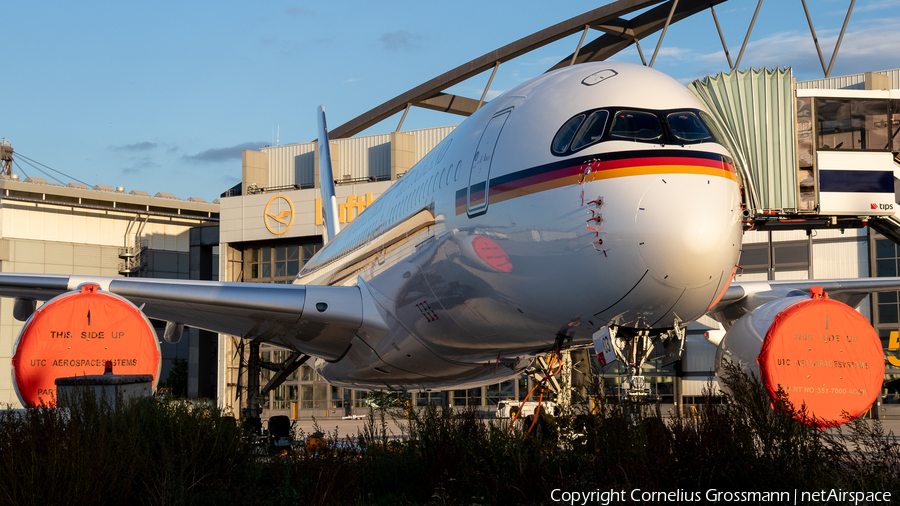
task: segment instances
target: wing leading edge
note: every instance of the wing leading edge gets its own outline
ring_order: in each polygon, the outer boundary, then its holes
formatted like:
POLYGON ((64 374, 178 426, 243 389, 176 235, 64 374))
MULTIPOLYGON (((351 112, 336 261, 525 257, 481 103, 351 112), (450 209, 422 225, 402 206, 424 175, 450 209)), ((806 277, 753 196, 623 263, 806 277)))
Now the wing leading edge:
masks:
POLYGON ((709 315, 726 325, 765 303, 785 296, 791 292, 802 292, 809 293, 812 287, 822 287, 829 297, 855 307, 870 293, 900 290, 900 276, 879 278, 816 280, 768 281, 732 283, 720 300, 710 309, 709 315))
POLYGON ((101 289, 123 296, 141 308, 148 317, 182 324, 192 327, 268 342, 330 361, 336 361, 344 355, 354 335, 383 328, 383 322, 374 307, 364 284, 357 286, 308 286, 112 277, 20 274, 0 274, 0 296, 20 299, 45 301, 87 283, 98 284, 101 289))

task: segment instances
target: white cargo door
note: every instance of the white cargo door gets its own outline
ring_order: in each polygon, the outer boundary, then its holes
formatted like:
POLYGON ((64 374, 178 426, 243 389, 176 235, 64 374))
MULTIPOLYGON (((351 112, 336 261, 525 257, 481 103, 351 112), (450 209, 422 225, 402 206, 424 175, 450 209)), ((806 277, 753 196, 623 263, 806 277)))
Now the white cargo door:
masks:
POLYGON ((472 163, 467 194, 467 213, 470 218, 485 213, 488 206, 490 168, 497 142, 503 127, 512 109, 508 109, 495 115, 490 121, 483 133, 479 143, 472 163))

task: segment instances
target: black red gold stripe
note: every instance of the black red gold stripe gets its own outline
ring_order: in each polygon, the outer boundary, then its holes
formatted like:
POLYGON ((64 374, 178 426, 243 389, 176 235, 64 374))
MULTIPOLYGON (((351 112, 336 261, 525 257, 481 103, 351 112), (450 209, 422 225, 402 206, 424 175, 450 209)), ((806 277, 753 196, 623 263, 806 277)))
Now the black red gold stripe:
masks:
MULTIPOLYGON (((701 152, 693 153, 677 150, 641 151, 639 156, 628 152, 602 155, 602 159, 584 163, 573 164, 573 160, 566 160, 527 169, 491 179, 489 186, 489 203, 495 203, 560 187, 591 181, 637 175, 660 174, 695 174, 722 177, 738 182, 738 178, 733 164, 720 154, 701 152)), ((456 192, 456 215, 465 213, 467 209, 467 194, 471 200, 471 206, 478 206, 484 202, 485 183, 472 185, 471 196, 465 187, 456 192)))

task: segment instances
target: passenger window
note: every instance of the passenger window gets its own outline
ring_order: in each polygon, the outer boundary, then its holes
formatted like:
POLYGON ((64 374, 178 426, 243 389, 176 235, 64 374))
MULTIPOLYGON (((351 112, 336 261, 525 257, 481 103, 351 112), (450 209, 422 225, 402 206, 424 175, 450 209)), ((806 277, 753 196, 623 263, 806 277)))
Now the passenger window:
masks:
POLYGON ((637 111, 625 110, 621 110, 616 113, 612 123, 610 134, 614 137, 642 141, 653 141, 661 138, 663 133, 659 119, 655 114, 637 111))
POLYGON ((609 114, 607 110, 600 110, 593 113, 579 130, 572 142, 572 152, 597 142, 602 137, 609 114))
POLYGON ((680 140, 694 142, 708 139, 712 136, 697 116, 692 112, 685 111, 681 112, 677 112, 667 115, 666 119, 671 130, 674 136, 680 140))
POLYGON ((558 132, 554 138, 551 148, 554 153, 561 154, 567 150, 575 134, 585 117, 583 113, 568 120, 558 132))

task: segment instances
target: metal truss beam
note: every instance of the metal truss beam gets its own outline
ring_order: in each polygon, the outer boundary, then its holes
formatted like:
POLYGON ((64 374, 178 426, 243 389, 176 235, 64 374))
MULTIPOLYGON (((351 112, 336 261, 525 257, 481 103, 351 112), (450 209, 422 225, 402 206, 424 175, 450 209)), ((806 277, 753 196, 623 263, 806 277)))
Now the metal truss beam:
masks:
POLYGON ((732 70, 735 70, 739 65, 747 45, 753 28, 762 4, 764 0, 759 0, 755 11, 750 24, 739 54, 732 67, 732 70))
POLYGON ((630 22, 621 18, 615 18, 617 19, 610 20, 605 23, 594 25, 590 27, 613 35, 617 35, 623 38, 634 38, 635 36, 634 32, 630 27, 630 22))
MULTIPOLYGON (((649 10, 637 16, 625 25, 621 25, 621 20, 615 21, 620 25, 612 30, 605 29, 612 23, 604 22, 604 27, 600 28, 599 24, 592 24, 592 28, 597 28, 607 32, 581 48, 575 60, 575 64, 598 61, 603 61, 626 48, 635 42, 663 29, 671 12, 672 16, 669 24, 677 22, 713 6, 724 2, 726 0, 681 0, 672 13, 672 7, 674 1, 670 0, 649 10)), ((572 59, 571 53, 547 71, 552 71, 569 65, 572 59)))
MULTIPOLYGON (((565 37, 582 31, 586 25, 603 25, 624 15, 661 3, 661 0, 618 0, 540 31, 483 55, 397 96, 361 115, 329 131, 329 137, 333 139, 349 137, 356 134, 405 109, 407 104, 418 105, 423 101, 432 97, 446 89, 494 67, 499 63, 508 61, 565 37)), ((704 1, 704 8, 724 0, 710 2, 704 1)), ((670 7, 666 4, 663 23, 670 7)), ((673 21, 684 18, 679 18, 677 11, 673 21)), ((684 0, 684 4, 698 3, 684 0)), ((572 60, 570 55, 565 64, 572 60)), ((586 49, 582 48, 581 55, 586 49)), ((678 11, 682 10, 680 4, 678 11)))
POLYGON ((464 116, 468 116, 474 113, 478 109, 479 101, 466 97, 443 93, 437 93, 437 94, 416 104, 417 107, 464 116))
MULTIPOLYGON (((720 0, 618 0, 540 31, 483 55, 401 94, 330 131, 331 139, 350 137, 400 112, 404 111, 404 118, 410 107, 414 106, 468 117, 479 108, 482 101, 447 93, 443 91, 492 68, 496 71, 498 65, 563 38, 580 32, 586 35, 588 28, 605 32, 605 34, 584 45, 580 42, 576 50, 548 71, 579 63, 605 60, 634 43, 645 65, 646 61, 640 47, 640 40, 696 13, 727 1, 720 0), (630 20, 624 20, 622 16, 647 8, 648 10, 630 20)), ((661 46, 661 38, 654 53, 654 59, 661 46)))
POLYGON ((850 18, 855 2, 855 0, 851 0, 845 20, 838 39, 829 65, 826 67, 823 56, 808 8, 805 0, 801 0, 808 22, 813 40, 819 57, 822 68, 826 78, 830 78, 830 73, 834 63, 850 18))

